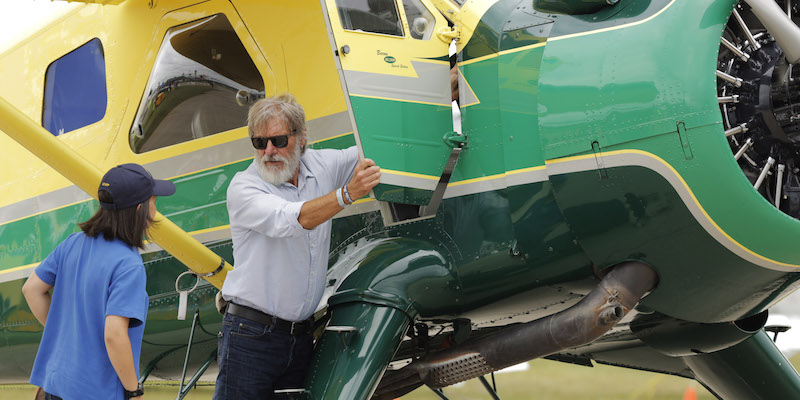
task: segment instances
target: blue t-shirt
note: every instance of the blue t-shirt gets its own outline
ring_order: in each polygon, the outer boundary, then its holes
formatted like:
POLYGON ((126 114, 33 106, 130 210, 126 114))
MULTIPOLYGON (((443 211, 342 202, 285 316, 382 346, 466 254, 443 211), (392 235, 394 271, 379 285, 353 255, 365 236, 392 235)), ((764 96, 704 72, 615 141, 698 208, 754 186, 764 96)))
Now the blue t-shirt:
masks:
POLYGON ((72 399, 123 399, 123 387, 108 357, 104 338, 105 316, 112 315, 130 318, 129 336, 137 375, 143 334, 148 305, 148 296, 146 292, 146 275, 141 256, 136 249, 119 240, 107 241, 100 235, 94 239, 80 232, 71 235, 54 250, 35 270, 36 275, 44 282, 54 286, 52 300, 43 334, 31 375, 30 383, 43 388, 47 392, 67 400, 72 399))

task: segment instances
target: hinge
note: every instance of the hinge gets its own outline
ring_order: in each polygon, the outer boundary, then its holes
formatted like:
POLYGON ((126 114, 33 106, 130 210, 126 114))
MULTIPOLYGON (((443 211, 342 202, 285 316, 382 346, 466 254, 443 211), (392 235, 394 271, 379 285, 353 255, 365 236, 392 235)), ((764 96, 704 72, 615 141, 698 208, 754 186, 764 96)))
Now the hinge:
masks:
POLYGON ((601 148, 598 141, 593 141, 591 145, 592 145, 592 150, 594 154, 597 165, 597 168, 600 179, 608 179, 608 174, 604 164, 604 161, 601 148))
POLYGON ((689 160, 693 160, 693 153, 690 145, 685 123, 682 121, 677 123, 677 129, 679 136, 680 142, 684 153, 685 159, 689 160))
POLYGON ((437 35, 440 39, 446 43, 450 43, 454 40, 458 41, 460 37, 460 29, 457 27, 443 27, 437 31, 437 35))

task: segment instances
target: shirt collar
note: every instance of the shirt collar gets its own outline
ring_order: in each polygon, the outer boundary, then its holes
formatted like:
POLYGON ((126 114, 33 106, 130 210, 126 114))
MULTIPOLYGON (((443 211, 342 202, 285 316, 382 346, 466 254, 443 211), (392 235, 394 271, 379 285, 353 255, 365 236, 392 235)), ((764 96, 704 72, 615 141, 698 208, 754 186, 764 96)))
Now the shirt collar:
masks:
POLYGON ((301 156, 300 161, 300 166, 298 174, 298 190, 302 188, 306 179, 314 179, 314 176, 308 168, 306 164, 305 158, 307 153, 301 156))

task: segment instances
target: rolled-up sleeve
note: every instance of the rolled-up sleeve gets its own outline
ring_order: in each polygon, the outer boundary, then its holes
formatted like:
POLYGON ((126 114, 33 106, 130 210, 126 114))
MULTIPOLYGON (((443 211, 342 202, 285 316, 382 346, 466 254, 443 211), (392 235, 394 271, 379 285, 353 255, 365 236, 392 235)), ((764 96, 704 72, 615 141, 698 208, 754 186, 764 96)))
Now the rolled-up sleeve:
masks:
POLYGON ((284 237, 296 237, 309 233, 299 224, 298 217, 305 201, 291 202, 267 191, 256 183, 245 179, 233 181, 228 189, 227 198, 227 206, 231 225, 261 233, 269 237, 279 238, 284 237))

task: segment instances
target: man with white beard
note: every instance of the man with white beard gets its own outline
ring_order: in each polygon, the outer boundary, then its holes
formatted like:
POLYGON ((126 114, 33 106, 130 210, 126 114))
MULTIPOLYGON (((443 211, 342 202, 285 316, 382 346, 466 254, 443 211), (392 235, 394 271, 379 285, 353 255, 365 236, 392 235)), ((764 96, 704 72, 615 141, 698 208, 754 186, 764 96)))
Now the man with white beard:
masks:
POLYGON ((257 101, 248 112, 248 129, 252 144, 256 148, 254 161, 247 169, 236 174, 227 190, 227 204, 230 220, 235 268, 228 273, 221 291, 223 299, 228 302, 219 339, 218 361, 220 370, 217 378, 214 399, 269 399, 275 389, 302 388, 312 351, 312 316, 322 296, 326 281, 332 217, 346 206, 365 195, 379 182, 380 170, 371 159, 358 160, 357 148, 353 147, 343 150, 306 150, 307 141, 304 110, 290 94, 257 101))

